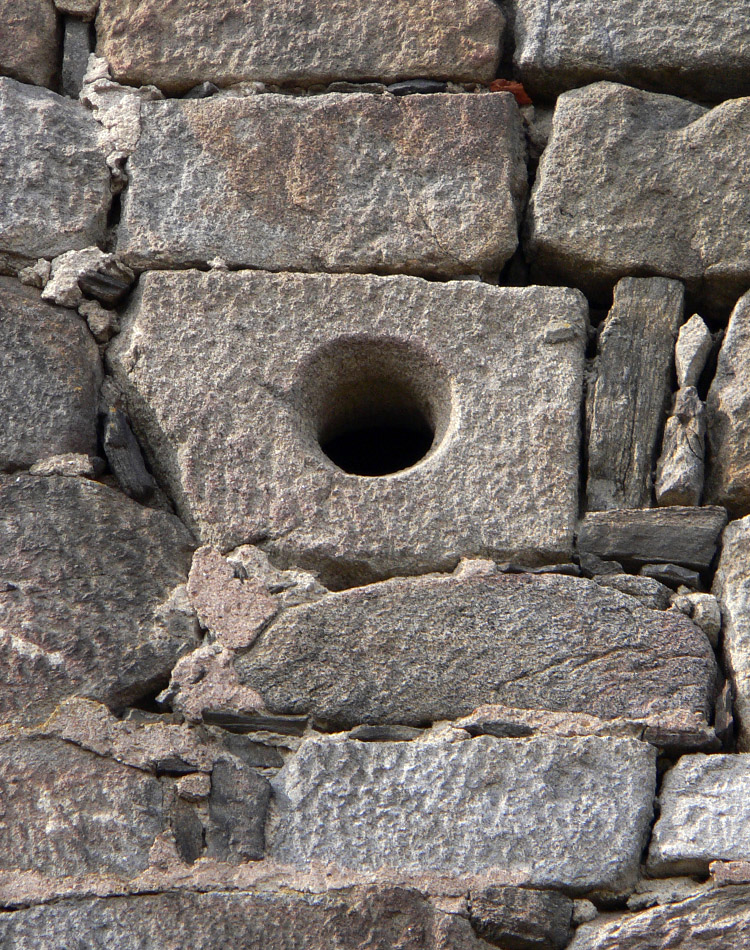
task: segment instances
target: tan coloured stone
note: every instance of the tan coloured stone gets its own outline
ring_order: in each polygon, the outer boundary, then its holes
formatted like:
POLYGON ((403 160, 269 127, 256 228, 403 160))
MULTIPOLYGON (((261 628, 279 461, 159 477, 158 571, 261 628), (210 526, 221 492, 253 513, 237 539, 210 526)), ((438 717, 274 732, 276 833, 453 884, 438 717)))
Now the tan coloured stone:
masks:
MULTIPOLYGON (((470 555, 533 564, 570 560, 577 503, 579 418, 583 369, 586 305, 574 290, 496 288, 473 282, 430 283, 413 278, 210 272, 145 274, 107 358, 125 393, 131 418, 157 475, 167 483, 181 514, 203 540, 226 550, 242 543, 256 543, 283 562, 322 572, 329 584, 340 586, 405 573, 453 569, 461 557, 470 555), (393 473, 378 477, 346 473, 325 454, 320 443, 356 431, 380 461, 377 438, 367 435, 369 425, 395 426, 412 447, 429 431, 424 460, 384 469, 393 473)), ((392 446, 386 442, 381 455, 387 460, 392 446)))
POLYGON ((22 82, 51 87, 55 85, 59 72, 59 52, 60 32, 58 19, 52 0, 4 0, 0 9, 0 74, 7 75, 22 82))
POLYGON ((126 263, 138 268, 193 266, 219 257, 230 266, 286 270, 365 271, 448 275, 497 272, 516 250, 518 224, 527 185, 523 138, 517 104, 510 95, 373 96, 332 94, 314 97, 262 96, 139 103, 141 134, 127 167, 130 183, 125 193, 117 247, 126 263))
POLYGON ((341 80, 390 82, 415 77, 487 82, 494 78, 500 55, 504 22, 499 6, 491 0, 453 0, 449 5, 436 0, 326 0, 252 0, 225 0, 220 4, 205 0, 102 0, 97 21, 98 54, 108 60, 116 80, 135 85, 153 83, 174 95, 207 80, 224 87, 244 80, 303 86, 341 80))

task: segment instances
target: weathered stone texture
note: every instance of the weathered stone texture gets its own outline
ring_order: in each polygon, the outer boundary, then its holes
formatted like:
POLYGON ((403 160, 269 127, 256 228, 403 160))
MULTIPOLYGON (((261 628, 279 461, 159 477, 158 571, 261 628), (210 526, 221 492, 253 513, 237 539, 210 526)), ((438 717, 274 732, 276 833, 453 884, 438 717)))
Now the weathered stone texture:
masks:
POLYGON ((81 478, 25 476, 5 476, 0 482, 0 636, 4 687, 0 695, 0 721, 44 720, 62 698, 73 695, 89 696, 119 706, 148 694, 166 676, 178 657, 196 644, 195 622, 179 586, 185 582, 192 546, 188 532, 173 515, 142 508, 109 488, 81 478))
POLYGON ((593 738, 506 740, 483 737, 462 742, 362 743, 344 739, 307 740, 272 782, 277 796, 278 821, 268 848, 275 858, 303 867, 312 861, 359 870, 374 870, 384 866, 413 872, 438 871, 460 874, 501 868, 537 885, 619 890, 633 882, 652 814, 655 779, 655 750, 637 741, 593 738))
POLYGON ((694 314, 680 329, 675 349, 675 366, 677 374, 678 388, 697 387, 700 378, 713 347, 713 338, 705 323, 698 314, 694 314))
POLYGON ((721 534, 727 522, 726 510, 719 507, 670 507, 658 509, 614 510, 588 513, 579 524, 578 545, 582 552, 642 565, 652 563, 683 565, 696 570, 706 570, 713 560, 721 534))
POLYGON ((719 354, 717 369, 707 399, 709 450, 706 496, 711 502, 724 505, 735 515, 750 514, 750 293, 746 293, 738 302, 732 314, 724 341, 719 354))
POLYGON ((500 55, 504 22, 499 6, 491 0, 455 0, 448 5, 437 0, 390 0, 385 4, 369 0, 352 4, 351 0, 286 0, 255 0, 251 3, 233 0, 218 5, 211 0, 102 0, 97 21, 98 54, 108 60, 116 80, 136 85, 153 83, 171 93, 184 92, 206 80, 225 86, 245 80, 303 85, 326 83, 336 80, 393 82, 412 77, 429 77, 459 81, 488 82, 494 78, 500 55))
POLYGON ((742 887, 726 887, 689 900, 656 907, 634 915, 600 918, 579 928, 568 950, 745 950, 750 940, 750 889, 742 887))
POLYGON ((723 641, 724 659, 734 686, 735 696, 735 710, 739 723, 739 744, 742 751, 750 751, 750 516, 729 524, 723 534, 721 555, 714 581, 713 591, 720 603, 723 619, 723 641))
POLYGON ((618 0, 610 5, 593 0, 513 0, 516 42, 515 63, 527 89, 542 97, 553 97, 564 90, 601 80, 611 80, 700 100, 721 100, 750 94, 750 41, 744 16, 731 0, 716 0, 709 4, 698 4, 690 0, 673 0, 666 6, 646 0, 618 0))
POLYGON ((705 407, 693 386, 679 390, 676 396, 672 414, 665 424, 661 454, 657 465, 655 490, 658 506, 696 506, 700 504, 703 489, 706 423, 705 407))
POLYGON ((517 247, 517 227, 526 189, 523 137, 517 105, 510 95, 383 96, 334 94, 316 97, 265 96, 150 102, 140 105, 142 132, 127 167, 131 182, 125 194, 117 244, 126 262, 140 268, 189 266, 219 258, 231 265, 278 270, 374 271, 448 275, 498 271, 517 247))
POLYGON ((242 543, 259 543, 282 561, 321 571, 329 583, 365 582, 399 573, 453 569, 461 556, 478 555, 536 565, 570 559, 577 504, 579 422, 586 309, 580 295, 566 289, 496 288, 473 282, 430 283, 412 278, 212 272, 144 275, 107 359, 125 392, 134 426, 155 470, 169 486, 181 514, 201 538, 226 550, 242 543), (331 462, 317 442, 329 430, 367 420, 412 418, 416 412, 435 427, 434 445, 420 464, 381 478, 349 475, 331 462))
POLYGON ((647 610, 632 598, 584 579, 552 575, 468 574, 464 576, 398 579, 338 594, 282 612, 236 662, 241 682, 259 692, 270 712, 285 714, 309 714, 341 726, 388 722, 414 725, 462 716, 483 704, 589 713, 602 718, 644 718, 656 723, 661 715, 697 714, 710 722, 718 676, 712 650, 703 633, 679 613, 647 610))
POLYGON ((573 911, 573 901, 564 895, 553 891, 548 892, 514 887, 492 887, 471 897, 469 903, 470 919, 478 934, 500 947, 506 947, 515 950, 563 950, 568 941, 573 911))
POLYGON ((589 510, 650 507, 652 503, 652 471, 671 392, 675 342, 683 319, 684 289, 680 283, 659 278, 644 279, 626 278, 617 283, 614 295, 614 304, 605 321, 599 337, 593 386, 589 392, 587 411, 588 445, 588 468, 587 497, 589 510))
POLYGON ((750 799, 747 793, 750 786, 750 755, 697 755, 683 756, 664 778, 660 794, 660 816, 654 828, 648 858, 648 866, 652 873, 663 875, 690 874, 706 874, 712 860, 750 860, 750 799))
POLYGON ((25 83, 43 86, 54 86, 59 70, 59 45, 60 33, 58 19, 52 0, 3 0, 1 9, 2 25, 0 32, 0 73, 25 83))
POLYGON ((595 297, 605 298, 617 279, 632 273, 679 278, 713 310, 729 308, 750 283, 750 251, 746 238, 750 206, 747 170, 750 135, 750 99, 730 100, 710 110, 687 101, 604 82, 563 94, 557 103, 550 142, 543 156, 529 208, 526 248, 537 270, 551 279, 581 287, 595 297))
POLYGON ((48 258, 96 244, 104 238, 107 213, 111 199, 109 170, 97 143, 98 125, 88 112, 78 104, 48 91, 23 85, 9 79, 0 79, 0 126, 4 129, 0 141, 0 192, 4 196, 0 211, 0 273, 13 273, 42 257, 48 258))
POLYGON ((8 278, 0 278, 0 351, 2 355, 2 370, 0 374, 0 470, 12 470, 51 456, 70 453, 95 455, 97 451, 96 420, 98 394, 102 373, 98 349, 84 322, 78 315, 42 302, 38 292, 8 278))
POLYGON ((0 939, 5 950, 58 950, 62 947, 100 948, 117 946, 118 950, 138 950, 149 945, 165 950, 224 950, 232 946, 268 950, 416 950, 491 950, 489 945, 475 936, 467 919, 435 909, 417 890, 385 886, 354 888, 317 894, 300 894, 289 888, 282 893, 179 893, 67 901, 0 915, 0 939))

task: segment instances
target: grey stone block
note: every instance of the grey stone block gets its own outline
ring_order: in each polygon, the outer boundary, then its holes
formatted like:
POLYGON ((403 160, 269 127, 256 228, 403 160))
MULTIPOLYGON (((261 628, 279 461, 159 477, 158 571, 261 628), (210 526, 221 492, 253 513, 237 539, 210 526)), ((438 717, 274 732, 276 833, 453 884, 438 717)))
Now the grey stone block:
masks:
POLYGON ((700 378, 713 347, 713 338, 705 323, 698 314, 694 314, 680 329, 675 350, 675 363, 679 388, 691 387, 697 387, 700 378))
POLYGON ((208 802, 209 824, 206 835, 206 855, 215 859, 235 863, 263 859, 265 844, 264 829, 268 804, 271 792, 268 782, 253 769, 233 761, 218 761, 213 768, 211 778, 211 790, 208 802))
POLYGON ((543 891, 512 887, 490 887, 477 894, 471 894, 469 900, 470 919, 478 934, 498 946, 512 950, 563 950, 569 939, 573 909, 573 901, 564 895, 553 891, 543 891))
POLYGON ((750 252, 746 240, 746 225, 750 212, 747 154, 750 128, 750 99, 733 99, 710 110, 690 102, 603 82, 563 94, 557 101, 550 142, 541 159, 527 218, 526 250, 536 269, 548 279, 581 287, 594 297, 606 300, 613 285, 622 277, 635 273, 680 279, 710 309, 723 312, 731 307, 750 282, 750 252))
POLYGON ((64 27, 63 55, 62 66, 62 91, 64 95, 77 99, 81 90, 88 63, 88 59, 91 52, 90 25, 82 20, 66 17, 64 27))
POLYGON ((2 0, 2 29, 0 33, 0 74, 7 75, 25 83, 51 87, 55 85, 59 72, 59 47, 60 31, 58 18, 52 0, 2 0))
POLYGON ((694 387, 687 387, 679 390, 676 395, 673 411, 664 428, 662 451, 657 465, 655 491, 657 504, 661 506, 698 506, 703 492, 706 421, 705 407, 694 387))
POLYGON ((386 4, 364 0, 353 6, 349 0, 252 0, 226 0, 219 6, 207 0, 102 0, 97 21, 98 54, 107 60, 117 81, 138 85, 153 83, 171 93, 184 92, 206 79, 224 87, 244 80, 304 86, 341 80, 358 81, 377 79, 386 82, 413 77, 433 77, 452 80, 488 82, 494 78, 502 46, 504 19, 498 5, 490 0, 455 0, 447 5, 425 0, 391 0, 386 4))
POLYGON ((141 134, 128 164, 129 186, 125 193, 117 246, 126 262, 138 268, 193 266, 219 257, 231 266, 286 270, 366 271, 451 276, 473 272, 496 273, 516 250, 518 225, 527 187, 524 141, 518 109, 512 97, 499 95, 386 96, 332 94, 313 97, 263 96, 146 102, 140 106, 141 134))
POLYGON ((458 874, 497 870, 516 873, 524 884, 618 891, 633 885, 652 815, 655 780, 655 750, 644 743, 625 739, 494 739, 487 736, 460 742, 365 743, 333 738, 306 741, 273 781, 278 817, 268 845, 271 857, 302 867, 314 861, 369 872, 383 867, 416 873, 431 871, 458 874))
POLYGON ((252 273, 144 274, 107 359, 124 391, 134 428, 157 476, 168 485, 180 513, 202 539, 224 549, 255 542, 282 562, 320 571, 329 585, 344 586, 393 575, 455 568, 460 556, 486 556, 532 565, 570 560, 577 505, 579 420, 582 387, 586 308, 578 293, 566 289, 496 288, 473 282, 430 283, 415 278, 252 273), (329 458, 338 437, 353 450, 342 468, 329 458))

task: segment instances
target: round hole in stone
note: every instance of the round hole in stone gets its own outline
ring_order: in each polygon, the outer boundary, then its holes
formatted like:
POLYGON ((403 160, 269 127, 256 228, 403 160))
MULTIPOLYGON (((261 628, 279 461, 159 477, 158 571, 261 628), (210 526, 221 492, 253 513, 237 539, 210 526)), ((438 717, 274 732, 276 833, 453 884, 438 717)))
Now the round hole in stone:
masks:
POLYGON ((310 422, 312 436, 322 451, 337 467, 350 474, 369 477, 385 476, 406 470, 433 454, 445 435, 451 415, 451 385, 443 367, 421 346, 391 338, 345 337, 336 340, 320 349, 305 366, 302 392, 305 413, 310 422))

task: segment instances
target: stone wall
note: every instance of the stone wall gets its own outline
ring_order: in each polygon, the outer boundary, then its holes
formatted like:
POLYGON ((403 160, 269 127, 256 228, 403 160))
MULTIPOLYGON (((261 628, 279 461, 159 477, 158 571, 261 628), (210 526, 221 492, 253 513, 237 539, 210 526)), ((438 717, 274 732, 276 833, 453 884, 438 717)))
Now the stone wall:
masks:
POLYGON ((312 950, 739 950, 750 945, 750 20, 740 4, 585 0, 0 0, 0 656, 0 944, 9 950, 117 948, 312 950))

